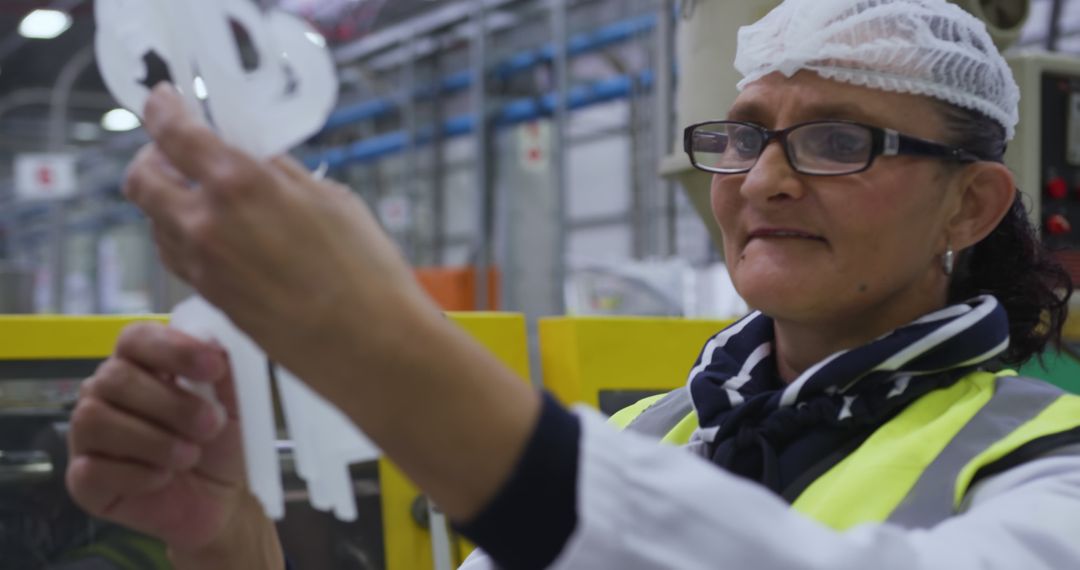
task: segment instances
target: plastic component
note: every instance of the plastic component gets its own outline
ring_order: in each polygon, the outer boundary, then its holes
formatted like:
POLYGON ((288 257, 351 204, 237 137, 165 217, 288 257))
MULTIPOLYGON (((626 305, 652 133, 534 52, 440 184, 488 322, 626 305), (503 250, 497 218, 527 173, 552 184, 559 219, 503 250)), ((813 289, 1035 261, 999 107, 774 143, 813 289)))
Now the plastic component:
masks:
MULTIPOLYGON (((99 0, 95 3, 97 59, 104 81, 119 102, 140 115, 158 74, 165 73, 192 112, 210 124, 228 143, 262 160, 283 153, 321 129, 337 98, 337 83, 333 62, 321 37, 303 21, 276 9, 265 9, 252 0, 99 0)), ((268 361, 264 353, 221 312, 197 296, 178 305, 173 315, 173 325, 203 339, 218 341, 228 352, 238 399, 248 483, 269 516, 278 519, 284 515, 284 497, 276 445, 268 361)), ((280 379, 287 423, 296 439, 295 448, 302 477, 309 483, 313 505, 348 521, 357 517, 347 463, 377 457, 378 452, 342 413, 283 370, 280 379)), ((181 379, 181 386, 216 403, 212 387, 181 379)))
POLYGON ((332 510, 339 520, 354 521, 357 517, 352 480, 348 467, 350 463, 374 460, 381 456, 378 448, 340 411, 285 369, 278 366, 276 374, 288 429, 294 441, 298 474, 306 481, 313 507, 326 511, 332 510))
MULTIPOLYGON (((250 338, 234 326, 224 314, 199 296, 181 302, 173 311, 171 325, 197 338, 216 341, 225 349, 228 354, 236 389, 238 408, 244 442, 244 456, 249 486, 262 503, 268 516, 279 520, 284 514, 284 502, 280 468, 275 445, 275 426, 266 356, 250 338)), ((211 385, 181 379, 181 386, 219 406, 211 385)))
POLYGON ((940 0, 787 0, 761 20, 740 30, 735 66, 744 76, 739 88, 775 71, 790 77, 800 70, 811 70, 827 78, 881 90, 925 95, 985 114, 1002 124, 1008 140, 1014 136, 1019 117, 1018 107, 1020 92, 1009 66, 995 47, 984 23, 954 4, 940 0))
POLYGON ((212 124, 227 142, 263 159, 285 152, 322 128, 337 99, 337 83, 332 59, 314 29, 300 19, 279 10, 261 10, 252 0, 98 0, 95 4, 97 61, 105 83, 120 103, 141 116, 151 86, 148 60, 154 56, 165 63, 172 82, 185 98, 190 109, 212 124), (204 84, 208 95, 202 100, 195 89, 196 77, 204 84), (246 38, 246 49, 242 53, 240 36, 246 38), (250 52, 257 54, 253 61, 243 56, 250 52))

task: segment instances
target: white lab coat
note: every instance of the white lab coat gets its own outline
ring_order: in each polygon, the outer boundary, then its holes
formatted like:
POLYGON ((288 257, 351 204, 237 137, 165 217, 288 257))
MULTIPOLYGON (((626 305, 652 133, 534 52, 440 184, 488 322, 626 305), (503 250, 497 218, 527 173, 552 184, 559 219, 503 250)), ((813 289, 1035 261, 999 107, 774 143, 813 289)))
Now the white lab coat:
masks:
MULTIPOLYGON (((578 479, 578 518, 575 530, 551 569, 683 570, 944 570, 1047 570, 1080 569, 1080 450, 1075 447, 1040 458, 980 482, 969 492, 964 512, 931 529, 910 530, 887 524, 867 524, 840 533, 798 513, 770 491, 750 481, 733 476, 689 452, 611 427, 595 411, 577 408, 582 427, 578 479)), ((494 570, 495 564, 479 550, 466 560, 461 570, 494 570)))

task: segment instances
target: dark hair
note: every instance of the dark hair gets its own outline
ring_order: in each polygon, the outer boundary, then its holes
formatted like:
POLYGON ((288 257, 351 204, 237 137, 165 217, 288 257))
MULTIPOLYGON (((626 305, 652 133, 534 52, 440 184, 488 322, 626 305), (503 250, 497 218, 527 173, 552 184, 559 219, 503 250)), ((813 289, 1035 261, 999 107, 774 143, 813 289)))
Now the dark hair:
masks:
MULTIPOLYGON (((1007 365, 1018 366, 1044 351, 1049 343, 1057 349, 1061 344, 1061 330, 1068 313, 1068 300, 1072 293, 1072 280, 1063 267, 1051 257, 1028 218, 1021 192, 1017 196, 1009 211, 998 225, 988 236, 961 255, 948 292, 949 302, 956 303, 981 294, 992 294, 1001 302, 1008 315, 1010 326, 1010 347, 1000 359, 1007 365)), ((999 123, 979 112, 945 104, 941 104, 948 143, 967 150, 986 160, 1002 162, 1006 148, 1005 130, 999 123)))

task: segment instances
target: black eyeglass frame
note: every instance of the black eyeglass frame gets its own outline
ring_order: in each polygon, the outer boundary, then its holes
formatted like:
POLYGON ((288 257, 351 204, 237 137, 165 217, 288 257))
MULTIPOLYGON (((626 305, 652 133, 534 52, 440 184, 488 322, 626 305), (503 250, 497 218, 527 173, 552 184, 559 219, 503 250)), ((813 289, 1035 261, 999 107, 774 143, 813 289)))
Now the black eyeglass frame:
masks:
POLYGON ((964 163, 969 163, 982 161, 981 157, 969 151, 901 133, 895 130, 847 120, 819 120, 804 122, 779 130, 771 130, 757 124, 743 121, 719 120, 710 120, 689 125, 684 130, 683 142, 684 150, 694 167, 705 172, 728 175, 749 172, 756 164, 770 143, 776 140, 780 141, 789 166, 796 172, 809 176, 841 176, 860 173, 869 170, 879 156, 920 156, 964 163), (868 129, 871 133, 872 148, 866 164, 860 169, 838 173, 824 173, 804 172, 797 167, 792 157, 787 141, 788 134, 800 128, 819 124, 843 124, 857 126, 868 129), (691 147, 695 129, 706 125, 727 124, 749 127, 761 133, 764 139, 760 150, 752 165, 743 169, 722 169, 701 164, 694 160, 694 153, 691 147))

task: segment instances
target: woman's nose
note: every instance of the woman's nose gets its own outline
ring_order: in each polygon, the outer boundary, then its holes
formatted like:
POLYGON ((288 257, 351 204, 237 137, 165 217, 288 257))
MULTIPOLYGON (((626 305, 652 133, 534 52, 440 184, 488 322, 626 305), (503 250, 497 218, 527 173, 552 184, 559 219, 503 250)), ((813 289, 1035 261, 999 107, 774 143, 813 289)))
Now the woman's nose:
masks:
POLYGON ((767 145, 754 166, 746 175, 740 190, 747 200, 753 202, 757 201, 768 202, 780 199, 796 199, 802 196, 804 191, 802 186, 803 182, 791 166, 784 151, 782 144, 777 140, 772 144, 767 145))

